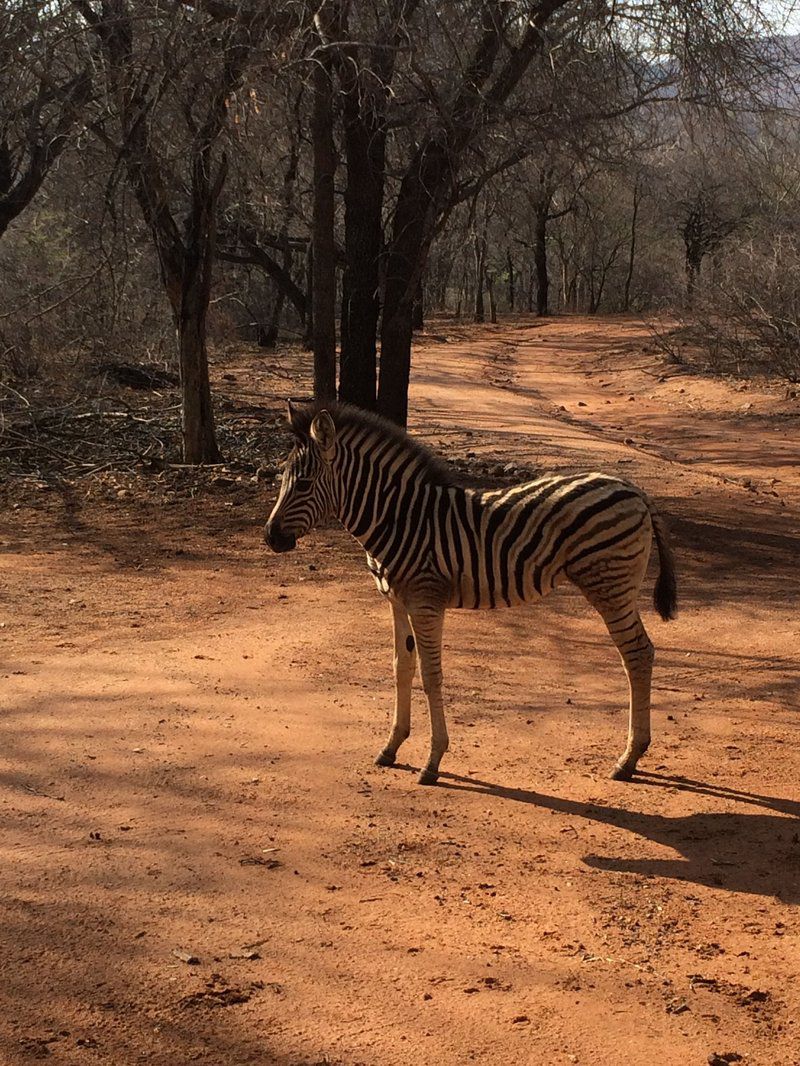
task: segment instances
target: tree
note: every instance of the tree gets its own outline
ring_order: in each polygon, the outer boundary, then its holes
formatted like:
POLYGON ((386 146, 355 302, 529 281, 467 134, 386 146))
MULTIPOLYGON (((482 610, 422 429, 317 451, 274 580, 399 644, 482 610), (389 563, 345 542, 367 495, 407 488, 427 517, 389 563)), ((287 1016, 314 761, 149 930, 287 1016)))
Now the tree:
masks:
POLYGON ((411 350, 413 296, 440 219, 452 207, 454 175, 458 173, 463 156, 486 127, 498 121, 499 114, 534 59, 544 46, 544 30, 551 18, 564 6, 567 0, 544 0, 531 4, 484 3, 479 9, 480 28, 465 68, 447 107, 441 96, 435 102, 444 108, 419 142, 403 174, 393 214, 392 232, 386 256, 385 298, 381 334, 381 369, 378 396, 379 411, 401 425, 406 424, 411 350))
POLYGON ((227 175, 228 161, 220 142, 244 74, 254 50, 265 39, 268 22, 255 16, 217 19, 185 6, 165 10, 144 0, 134 6, 124 0, 102 0, 98 8, 88 0, 72 1, 96 36, 99 63, 105 77, 105 110, 113 116, 113 124, 101 116, 95 123, 94 129, 123 160, 128 181, 150 230, 159 261, 163 285, 171 307, 177 331, 182 393, 183 456, 186 463, 219 462, 209 379, 206 328, 217 240, 217 208, 227 175))
POLYGON ((0 237, 10 224, 31 202, 65 148, 91 97, 92 81, 84 43, 72 20, 58 5, 49 6, 36 3, 4 5, 0 11, 0 237))

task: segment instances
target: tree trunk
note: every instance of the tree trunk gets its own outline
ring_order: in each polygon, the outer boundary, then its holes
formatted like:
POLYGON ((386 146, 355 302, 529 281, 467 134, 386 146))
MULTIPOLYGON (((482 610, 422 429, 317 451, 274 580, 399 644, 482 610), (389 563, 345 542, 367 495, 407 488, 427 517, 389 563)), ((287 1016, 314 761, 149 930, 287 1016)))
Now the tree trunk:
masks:
POLYGON ((579 299, 579 278, 577 270, 575 269, 565 274, 564 306, 566 310, 573 312, 577 311, 579 299))
POLYGON ((457 318, 461 320, 465 307, 469 306, 473 303, 473 298, 471 284, 471 277, 465 254, 463 260, 457 310, 457 318))
POLYGON ((391 328, 385 327, 382 331, 381 354, 381 367, 378 400, 378 408, 381 414, 402 427, 407 425, 408 405, 408 385, 410 376, 412 333, 412 307, 410 302, 402 301, 397 307, 391 321, 391 328))
POLYGON ((306 307, 303 319, 304 326, 303 343, 305 349, 313 352, 313 308, 314 304, 313 293, 313 240, 308 242, 306 253, 305 273, 306 277, 306 307))
POLYGON ((340 293, 339 343, 340 347, 339 396, 340 400, 344 401, 345 397, 342 392, 342 356, 349 344, 350 316, 347 310, 349 299, 349 273, 345 267, 342 273, 340 293))
POLYGON ((420 292, 422 299, 422 313, 424 317, 426 307, 430 307, 439 311, 446 311, 449 305, 448 298, 455 263, 454 257, 444 256, 439 263, 439 269, 435 278, 435 288, 429 283, 420 287, 420 292))
POLYGON ((212 155, 210 142, 197 150, 192 169, 191 210, 186 222, 178 329, 182 402, 183 462, 191 464, 220 462, 221 456, 217 445, 211 396, 206 345, 206 324, 211 292, 212 271, 216 247, 216 225, 217 203, 225 181, 227 164, 223 156, 215 178, 211 177, 212 155))
POLYGON ((442 144, 428 143, 418 150, 401 183, 395 210, 390 248, 387 256, 384 307, 381 334, 381 354, 378 405, 379 412, 401 426, 407 425, 408 387, 410 374, 413 308, 413 297, 424 267, 433 233, 431 221, 437 215, 438 200, 448 172, 448 153, 442 144))
POLYGON ((609 262, 602 265, 596 293, 594 313, 599 312, 609 271, 613 265, 614 260, 616 257, 615 255, 609 262))
POLYGON ((515 309, 515 270, 510 248, 507 252, 508 289, 508 300, 509 310, 512 311, 515 309))
POLYGON ((699 250, 692 248, 687 250, 685 261, 686 279, 686 305, 690 310, 693 306, 696 289, 701 270, 703 255, 699 250))
POLYGON ((640 196, 640 188, 638 174, 634 184, 631 223, 627 272, 624 286, 623 311, 627 313, 630 308, 630 293, 635 265, 637 230, 637 224, 640 196))
POLYGON ((313 299, 311 312, 314 361, 314 397, 327 402, 336 398, 336 338, 335 315, 336 287, 336 253, 334 235, 334 178, 336 167, 336 155, 333 134, 333 106, 329 59, 323 54, 315 61, 313 75, 313 106, 311 126, 313 151, 314 190, 312 239, 313 247, 313 299))
POLYGON ((279 339, 281 318, 285 301, 285 294, 280 290, 276 293, 270 316, 270 320, 266 327, 260 331, 259 343, 261 347, 269 349, 275 348, 279 339))
POLYGON ((596 287, 596 270, 594 256, 593 254, 586 272, 588 291, 588 303, 587 310, 588 314, 594 314, 597 310, 596 287))
POLYGON ((461 320, 463 306, 465 298, 466 280, 466 268, 464 267, 461 274, 461 280, 459 284, 458 292, 455 311, 455 316, 457 320, 461 320))
POLYGON ((396 58, 405 40, 405 25, 416 9, 419 0, 397 0, 378 6, 383 12, 374 47, 366 49, 346 39, 351 3, 336 4, 333 21, 343 46, 336 51, 337 72, 343 98, 344 140, 347 163, 347 184, 345 192, 345 269, 340 383, 339 398, 373 410, 377 405, 377 338, 380 305, 386 148, 386 113, 396 58))
POLYGON ((379 275, 380 257, 383 238, 382 209, 384 188, 385 136, 382 116, 367 98, 368 90, 360 78, 345 94, 344 136, 347 164, 347 183, 345 191, 345 250, 346 264, 343 282, 339 399, 366 409, 374 409, 376 405, 377 370, 377 331, 380 307, 379 297, 380 281, 379 275))
POLYGON ((205 341, 205 314, 198 306, 185 306, 178 329, 182 406, 183 460, 186 464, 215 463, 221 460, 216 440, 208 371, 207 355, 205 341))
POLYGON ((489 270, 486 274, 486 282, 489 300, 490 316, 490 321, 493 325, 497 323, 497 312, 494 287, 494 274, 489 270))
POLYGON ((549 209, 549 200, 539 202, 536 206, 534 238, 534 262, 536 278, 536 314, 541 317, 548 315, 549 301, 549 284, 546 241, 547 237, 547 224, 549 209))
POLYGON ((473 320, 477 323, 483 323, 485 319, 484 296, 485 266, 486 246, 484 240, 476 234, 473 238, 474 261, 475 267, 475 299, 473 320))
POLYGON ((420 331, 424 329, 424 286, 420 277, 415 295, 413 304, 412 327, 415 332, 420 331))

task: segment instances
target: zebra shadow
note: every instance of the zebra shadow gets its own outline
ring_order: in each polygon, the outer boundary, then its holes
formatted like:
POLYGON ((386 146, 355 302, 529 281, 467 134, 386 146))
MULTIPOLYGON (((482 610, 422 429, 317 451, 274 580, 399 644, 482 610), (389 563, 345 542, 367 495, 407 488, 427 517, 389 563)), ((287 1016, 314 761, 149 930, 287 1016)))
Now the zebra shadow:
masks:
POLYGON ((634 780, 647 788, 664 788, 700 795, 728 805, 736 803, 757 809, 750 811, 700 811, 686 815, 668 816, 564 798, 444 772, 440 775, 439 788, 473 793, 529 805, 619 829, 678 851, 680 857, 664 858, 621 857, 590 853, 581 858, 591 868, 612 872, 662 877, 734 892, 776 897, 788 903, 800 902, 800 802, 733 789, 726 786, 674 776, 640 772, 634 780))

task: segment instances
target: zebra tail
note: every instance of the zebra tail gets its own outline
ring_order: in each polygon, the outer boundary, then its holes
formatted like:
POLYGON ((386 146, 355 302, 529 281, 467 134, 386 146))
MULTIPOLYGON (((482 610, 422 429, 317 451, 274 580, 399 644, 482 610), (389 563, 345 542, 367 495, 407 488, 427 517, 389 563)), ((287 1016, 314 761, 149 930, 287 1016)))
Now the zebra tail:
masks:
POLYGON ((677 582, 674 557, 667 523, 652 504, 648 501, 659 557, 660 567, 654 590, 654 605, 661 618, 666 621, 675 617, 677 606, 677 582))

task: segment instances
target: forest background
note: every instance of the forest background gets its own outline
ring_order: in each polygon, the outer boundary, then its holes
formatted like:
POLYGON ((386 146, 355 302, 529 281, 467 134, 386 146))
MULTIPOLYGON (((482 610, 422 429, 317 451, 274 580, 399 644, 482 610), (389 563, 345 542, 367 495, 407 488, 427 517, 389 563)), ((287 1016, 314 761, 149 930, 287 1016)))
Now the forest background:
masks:
POLYGON ((24 1, 2 5, 0 44, 0 376, 12 454, 21 459, 29 434, 78 397, 97 412, 110 385, 179 388, 180 410, 158 409, 136 455, 150 462, 214 463, 223 456, 209 377, 209 347, 253 343, 269 354, 279 342, 306 346, 315 396, 353 402, 406 424, 413 333, 432 315, 482 322, 499 314, 640 313, 652 321, 655 341, 675 360, 697 357, 722 373, 800 375, 800 242, 800 138, 796 92, 798 38, 786 33, 794 10, 751 2, 613 4, 564 0, 332 0, 262 5, 214 0, 163 3, 146 0, 80 0, 45 4, 24 1))

